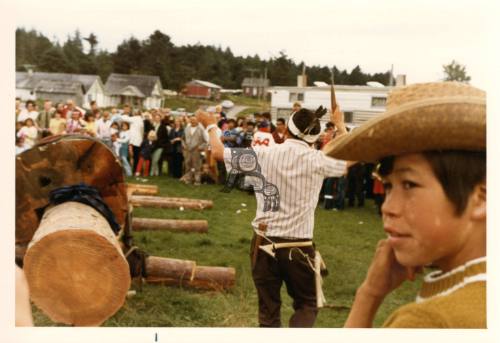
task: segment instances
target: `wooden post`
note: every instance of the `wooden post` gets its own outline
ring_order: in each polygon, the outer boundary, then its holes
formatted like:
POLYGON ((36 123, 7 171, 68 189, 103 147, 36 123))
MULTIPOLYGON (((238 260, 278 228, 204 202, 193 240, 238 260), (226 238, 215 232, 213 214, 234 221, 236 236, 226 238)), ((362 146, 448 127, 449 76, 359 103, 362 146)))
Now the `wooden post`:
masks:
POLYGON ((151 283, 205 290, 212 290, 219 291, 226 290, 234 286, 235 282, 235 268, 203 266, 198 266, 192 261, 171 259, 152 256, 148 257, 146 265, 147 275, 146 282, 151 283))
POLYGON ((157 186, 153 185, 149 185, 133 184, 128 183, 127 186, 127 194, 132 195, 158 195, 159 191, 157 186))
POLYGON ((142 218, 132 218, 132 225, 133 231, 154 230, 163 230, 177 232, 189 232, 208 233, 208 222, 205 220, 178 220, 164 219, 142 218))
POLYGON ((108 223, 101 214, 91 207, 77 202, 66 202, 46 210, 27 250, 24 259, 24 267, 30 290, 32 301, 55 322, 78 326, 93 326, 100 325, 123 305, 130 285, 130 276, 129 267, 117 239, 108 223))
POLYGON ((130 203, 135 207, 144 207, 167 208, 175 208, 194 209, 201 210, 213 207, 213 202, 210 200, 203 200, 184 198, 156 197, 158 196, 140 196, 134 195, 130 197, 130 203))
POLYGON ((149 256, 146 261, 146 273, 148 277, 165 279, 179 284, 186 280, 190 281, 193 279, 196 266, 196 262, 188 260, 184 260, 161 257, 149 256))

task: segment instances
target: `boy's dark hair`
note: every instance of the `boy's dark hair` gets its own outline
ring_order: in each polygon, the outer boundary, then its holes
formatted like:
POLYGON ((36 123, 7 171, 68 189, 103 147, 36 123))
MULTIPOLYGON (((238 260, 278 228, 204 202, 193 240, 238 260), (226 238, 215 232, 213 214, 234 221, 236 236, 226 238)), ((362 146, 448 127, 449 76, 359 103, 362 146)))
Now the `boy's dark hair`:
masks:
POLYGON ((233 123, 236 127, 236 120, 232 118, 231 118, 229 119, 228 119, 226 123, 228 123, 226 124, 233 123))
MULTIPOLYGON (((302 132, 307 134, 314 135, 319 134, 321 130, 321 127, 319 119, 314 112, 304 108, 302 108, 294 114, 293 118, 295 126, 302 132), (304 132, 311 124, 312 128, 308 132, 304 132)), ((294 138, 300 139, 294 135, 290 132, 294 138)))
POLYGON ((271 116, 270 112, 264 112, 263 111, 262 116, 270 121, 271 120, 271 116))
POLYGON ((246 123, 248 127, 248 125, 255 127, 255 122, 251 121, 249 121, 246 123))
MULTIPOLYGON (((447 197, 455 207, 455 214, 458 216, 462 215, 467 205, 470 196, 476 186, 486 180, 486 151, 480 151, 476 152, 470 151, 430 151, 422 153, 424 157, 429 163, 435 175, 442 187, 447 197)), ((381 160, 378 170, 378 174, 383 177, 389 175, 392 171, 394 163, 394 155, 381 160)))
POLYGON ((284 126, 285 124, 285 122, 284 118, 279 118, 278 117, 277 122, 281 122, 284 126))

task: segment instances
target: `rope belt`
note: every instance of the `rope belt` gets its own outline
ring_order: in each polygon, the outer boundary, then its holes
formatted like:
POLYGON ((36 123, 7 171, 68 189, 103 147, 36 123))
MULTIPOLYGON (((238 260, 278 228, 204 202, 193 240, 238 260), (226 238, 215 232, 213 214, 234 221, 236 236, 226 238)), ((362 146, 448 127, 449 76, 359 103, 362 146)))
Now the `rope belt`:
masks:
POLYGON ((259 248, 268 254, 273 257, 275 257, 275 251, 276 249, 287 248, 294 248, 311 246, 313 245, 312 241, 308 241, 304 242, 293 242, 275 243, 263 245, 259 246, 259 248))
POLYGON ((316 299, 318 308, 324 307, 326 303, 326 299, 322 288, 323 282, 322 278, 321 271, 326 269, 326 266, 318 250, 315 250, 315 255, 312 263, 308 255, 304 253, 298 248, 303 247, 313 246, 313 241, 306 241, 274 243, 267 237, 263 234, 256 230, 254 230, 257 235, 267 240, 271 244, 260 245, 258 248, 266 253, 275 259, 275 250, 285 248, 290 248, 289 259, 292 260, 292 253, 293 247, 304 256, 308 262, 309 266, 313 271, 315 275, 316 299))

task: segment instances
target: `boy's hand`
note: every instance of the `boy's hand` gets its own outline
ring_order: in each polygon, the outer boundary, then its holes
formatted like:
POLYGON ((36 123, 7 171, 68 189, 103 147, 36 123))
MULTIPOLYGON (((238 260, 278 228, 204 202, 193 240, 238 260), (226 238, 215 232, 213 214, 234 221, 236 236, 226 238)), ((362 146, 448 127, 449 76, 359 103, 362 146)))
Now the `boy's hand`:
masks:
POLYGON ((388 294, 401 285, 406 279, 413 281, 415 278, 415 273, 421 271, 421 268, 405 267, 399 264, 395 257, 394 252, 387 239, 379 241, 375 254, 364 281, 360 288, 360 290, 368 295, 379 298, 383 298, 388 294))
POLYGON ((216 124, 217 122, 216 118, 213 114, 206 112, 202 110, 198 110, 197 112, 196 110, 196 116, 198 120, 204 127, 205 128, 210 125, 212 124, 216 124))

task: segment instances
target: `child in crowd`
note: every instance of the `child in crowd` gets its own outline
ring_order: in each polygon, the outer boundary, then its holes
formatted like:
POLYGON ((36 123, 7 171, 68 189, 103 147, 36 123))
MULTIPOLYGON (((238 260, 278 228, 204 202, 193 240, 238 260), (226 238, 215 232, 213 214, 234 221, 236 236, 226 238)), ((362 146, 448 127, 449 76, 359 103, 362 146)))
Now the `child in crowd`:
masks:
POLYGON ((23 137, 25 145, 29 148, 33 147, 35 145, 38 134, 38 131, 34 124, 34 122, 32 118, 27 118, 24 122, 24 124, 18 132, 16 137, 23 137))
POLYGON ((144 165, 143 174, 144 177, 149 176, 149 170, 151 162, 152 154, 155 146, 156 136, 154 130, 150 130, 147 136, 147 139, 142 142, 140 149, 140 155, 135 175, 139 176, 143 167, 144 165))
POLYGON ((236 123, 235 119, 231 119, 233 118, 227 120, 227 130, 223 131, 221 139, 225 147, 229 147, 230 148, 235 147, 239 147, 241 144, 241 138, 236 127, 236 123))
POLYGON ((214 184, 216 183, 216 179, 210 169, 210 167, 208 163, 204 163, 202 167, 201 182, 203 184, 214 184))
POLYGON ((118 133, 112 133, 111 135, 112 149, 116 156, 119 156, 120 152, 121 144, 118 140, 118 133))
POLYGON ((119 156, 124 168, 126 176, 132 176, 132 171, 131 166, 129 162, 129 146, 130 140, 129 123, 125 122, 121 122, 121 130, 119 133, 119 137, 118 141, 120 145, 119 151, 117 155, 119 156))
POLYGON ((112 122, 110 129, 111 136, 113 134, 117 134, 118 136, 119 132, 119 124, 116 122, 112 122))
POLYGON ((80 133, 84 128, 86 124, 81 118, 81 112, 77 110, 71 111, 71 115, 70 119, 67 119, 66 124, 66 133, 71 134, 76 133, 80 133))
POLYGON ((384 227, 388 237, 379 243, 365 279, 358 289, 345 327, 371 327, 377 310, 386 296, 408 279, 413 281, 415 273, 429 265, 438 269, 425 276, 416 301, 399 308, 386 319, 383 327, 404 328, 486 328, 486 92, 465 84, 454 82, 437 83, 417 84, 393 90, 387 100, 387 112, 327 146, 328 155, 341 159, 372 162, 380 161, 378 172, 384 183, 386 198, 381 208, 384 227))
POLYGON ((17 155, 30 148, 25 144, 25 142, 24 137, 16 137, 16 150, 15 154, 17 155))
POLYGON ((93 114, 92 112, 85 115, 85 123, 86 121, 85 129, 85 133, 89 135, 90 136, 95 137, 97 134, 97 130, 95 118, 94 112, 93 114))

